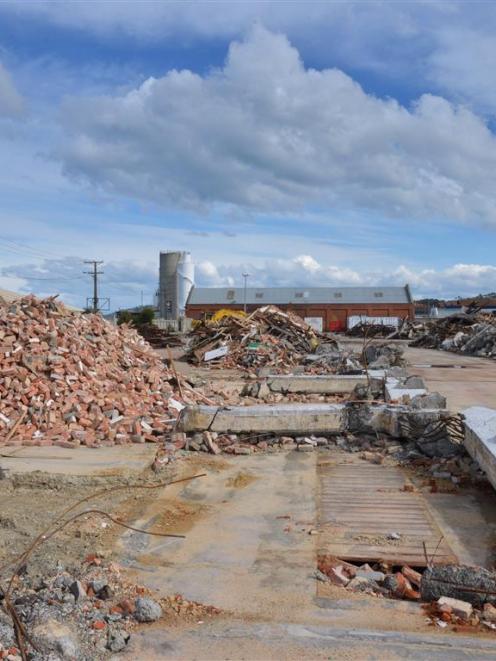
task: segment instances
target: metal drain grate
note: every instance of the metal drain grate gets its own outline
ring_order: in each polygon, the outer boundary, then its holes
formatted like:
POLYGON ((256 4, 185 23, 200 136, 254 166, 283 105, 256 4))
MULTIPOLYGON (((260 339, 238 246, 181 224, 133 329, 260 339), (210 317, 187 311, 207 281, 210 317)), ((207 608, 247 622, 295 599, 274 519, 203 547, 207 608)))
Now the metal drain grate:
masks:
POLYGON ((374 561, 386 561, 395 564, 408 564, 412 566, 426 566, 424 543, 429 561, 434 564, 455 563, 457 559, 431 515, 422 493, 401 490, 409 483, 400 467, 371 464, 353 457, 348 463, 323 463, 318 466, 320 491, 319 522, 322 533, 319 538, 319 553, 334 555, 344 560, 361 562, 374 561), (400 535, 400 540, 391 540, 386 537, 393 532, 400 535))

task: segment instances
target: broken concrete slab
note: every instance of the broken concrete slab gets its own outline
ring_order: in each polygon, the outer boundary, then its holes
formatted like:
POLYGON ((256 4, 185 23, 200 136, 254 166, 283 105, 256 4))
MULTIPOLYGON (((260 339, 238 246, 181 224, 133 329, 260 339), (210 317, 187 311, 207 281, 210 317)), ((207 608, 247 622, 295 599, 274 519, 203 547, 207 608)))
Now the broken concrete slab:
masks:
POLYGON ((484 407, 471 407, 462 412, 464 416, 465 434, 464 445, 471 456, 485 472, 492 485, 496 490, 496 410, 484 407))
POLYGON ((411 399, 410 404, 412 408, 421 409, 433 409, 437 408, 442 409, 446 408, 447 404, 447 400, 444 396, 437 392, 427 392, 424 394, 418 395, 412 398, 411 399))
POLYGON ((477 607, 482 607, 485 602, 496 603, 496 573, 481 567, 475 567, 464 565, 438 565, 436 566, 428 567, 421 577, 421 596, 423 601, 433 601, 443 597, 449 597, 467 602, 477 607))
POLYGON ((357 385, 368 385, 368 380, 366 375, 336 375, 331 374, 327 375, 269 375, 267 378, 267 384, 272 392, 313 393, 335 394, 346 393, 351 393, 357 385))
POLYGON ((230 407, 220 408, 208 406, 188 406, 182 411, 178 426, 181 431, 192 432, 208 430, 224 433, 266 432, 303 435, 316 432, 329 434, 336 433, 341 433, 346 430, 347 424, 346 407, 341 404, 282 404, 277 406, 265 405, 259 405, 247 407, 230 407))
POLYGON ((375 432, 384 433, 394 438, 410 438, 412 429, 421 430, 429 424, 450 417, 450 412, 444 409, 413 409, 408 406, 381 404, 377 405, 355 404, 348 404, 348 426, 347 431, 354 433, 363 433, 374 434, 375 432))
POLYGON ((424 388, 414 388, 402 387, 395 384, 391 385, 392 384, 386 381, 385 394, 385 398, 387 402, 396 401, 410 401, 414 398, 420 395, 426 395, 428 391, 424 388))
POLYGON ((54 474, 77 475, 91 475, 108 474, 109 470, 115 473, 129 471, 141 471, 151 465, 156 453, 156 444, 137 444, 118 446, 103 446, 91 452, 85 447, 78 447, 73 449, 58 447, 40 447, 4 448, 1 467, 8 470, 10 475, 17 473, 28 473, 34 471, 48 471, 54 474))
POLYGON ((186 406, 181 412, 178 422, 177 429, 186 432, 195 432, 209 430, 214 419, 219 410, 217 406, 200 405, 198 406, 186 406))

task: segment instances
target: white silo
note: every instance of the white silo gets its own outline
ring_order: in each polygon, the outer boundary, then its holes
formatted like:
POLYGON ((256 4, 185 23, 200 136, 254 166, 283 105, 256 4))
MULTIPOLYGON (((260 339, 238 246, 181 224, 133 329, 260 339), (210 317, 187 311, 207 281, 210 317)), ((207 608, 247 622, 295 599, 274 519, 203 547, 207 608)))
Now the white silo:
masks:
POLYGON ((194 266, 189 252, 172 251, 170 252, 160 252, 160 259, 158 302, 159 314, 161 318, 168 319, 177 319, 181 316, 183 316, 187 298, 191 289, 194 284, 194 266))
POLYGON ((194 264, 191 257, 191 253, 187 252, 182 252, 177 267, 177 297, 179 316, 184 316, 186 304, 189 294, 194 285, 194 272, 195 274, 194 264))

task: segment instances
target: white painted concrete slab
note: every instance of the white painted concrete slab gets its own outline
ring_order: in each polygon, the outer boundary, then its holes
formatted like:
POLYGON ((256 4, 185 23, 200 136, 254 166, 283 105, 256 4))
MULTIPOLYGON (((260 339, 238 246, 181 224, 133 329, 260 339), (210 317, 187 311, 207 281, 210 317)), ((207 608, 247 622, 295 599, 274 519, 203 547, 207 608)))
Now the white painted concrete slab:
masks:
POLYGON ((485 472, 492 485, 496 490, 496 410, 484 407, 473 406, 463 411, 465 418, 465 446, 467 450, 485 472))

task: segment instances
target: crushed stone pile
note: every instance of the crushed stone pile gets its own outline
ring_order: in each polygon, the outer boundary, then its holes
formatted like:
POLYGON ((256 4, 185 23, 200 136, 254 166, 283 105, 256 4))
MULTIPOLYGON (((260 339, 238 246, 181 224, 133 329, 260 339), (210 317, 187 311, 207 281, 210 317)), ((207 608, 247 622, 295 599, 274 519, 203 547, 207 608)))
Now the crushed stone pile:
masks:
MULTIPOLYGON (((132 442, 156 441, 176 419, 181 403, 175 392, 173 376, 147 342, 134 330, 125 326, 114 326, 97 315, 71 312, 53 298, 40 300, 31 295, 9 303, 0 303, 0 445, 61 445, 66 447, 122 444, 132 442)), ((195 403, 195 393, 189 389, 183 400, 187 403, 195 403)))
POLYGON ((202 323, 191 332, 188 358, 191 362, 198 363, 206 362, 214 366, 248 369, 266 366, 284 368, 301 363, 306 355, 311 354, 323 341, 337 349, 337 342, 318 333, 295 313, 285 312, 274 306, 266 306, 256 310, 246 318, 225 317, 214 323, 202 323))
POLYGON ((410 346, 438 349, 485 357, 496 358, 496 315, 478 312, 474 314, 458 313, 443 318, 422 323, 408 323, 399 332, 399 337, 411 340, 410 346))

